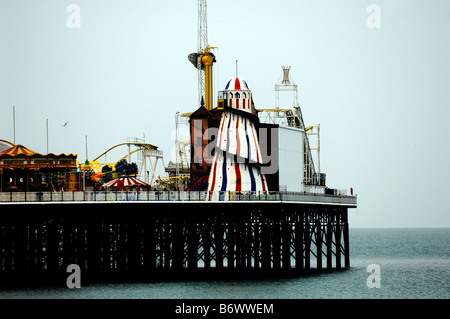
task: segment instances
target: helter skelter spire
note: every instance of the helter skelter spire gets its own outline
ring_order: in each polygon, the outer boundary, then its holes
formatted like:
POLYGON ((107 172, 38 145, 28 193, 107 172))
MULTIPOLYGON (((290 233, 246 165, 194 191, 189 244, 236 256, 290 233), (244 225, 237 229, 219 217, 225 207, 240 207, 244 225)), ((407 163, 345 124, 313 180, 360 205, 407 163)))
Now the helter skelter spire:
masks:
POLYGON ((268 190, 265 178, 261 171, 260 165, 263 163, 257 134, 255 124, 258 121, 253 102, 252 94, 245 80, 241 78, 233 78, 227 82, 225 89, 221 92, 224 99, 223 111, 220 122, 216 145, 216 149, 211 170, 209 177, 208 189, 209 193, 209 200, 228 200, 231 193, 238 192, 264 192, 268 190))

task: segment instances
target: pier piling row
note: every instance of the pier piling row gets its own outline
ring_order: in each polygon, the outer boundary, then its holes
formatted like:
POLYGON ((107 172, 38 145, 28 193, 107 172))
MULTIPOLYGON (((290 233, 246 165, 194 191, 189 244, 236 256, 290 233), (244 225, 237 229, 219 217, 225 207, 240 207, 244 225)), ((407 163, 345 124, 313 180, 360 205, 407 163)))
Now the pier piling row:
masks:
POLYGON ((76 264, 80 267, 83 280, 129 280, 187 279, 195 275, 200 279, 222 274, 232 277, 236 274, 300 274, 312 269, 321 270, 341 269, 350 267, 348 216, 348 207, 340 205, 327 205, 269 202, 169 202, 89 202, 83 203, 52 202, 48 203, 17 203, 1 204, 0 211, 0 285, 5 282, 54 279, 68 276, 66 270, 68 265, 76 264))

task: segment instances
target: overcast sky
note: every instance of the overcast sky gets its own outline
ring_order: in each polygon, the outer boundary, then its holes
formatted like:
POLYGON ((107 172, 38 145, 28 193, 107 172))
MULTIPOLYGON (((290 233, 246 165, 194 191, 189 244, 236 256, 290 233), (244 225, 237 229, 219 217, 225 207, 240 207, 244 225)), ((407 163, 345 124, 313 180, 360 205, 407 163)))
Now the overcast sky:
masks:
MULTIPOLYGON (((228 79, 235 75, 235 61, 239 59, 239 76, 244 77, 252 90, 256 108, 273 108, 275 99, 274 86, 282 74, 281 65, 290 65, 292 78, 299 87, 299 101, 306 125, 321 124, 321 170, 327 174, 328 187, 353 189, 358 195, 358 209, 350 209, 350 226, 355 227, 450 227, 449 183, 450 131, 450 2, 446 0, 339 0, 306 1, 294 0, 263 1, 259 0, 208 0, 208 43, 217 47, 214 74, 214 92, 223 89, 228 79)), ((170 161, 174 140, 175 112, 191 112, 197 109, 197 73, 186 57, 197 48, 197 0, 154 1, 146 0, 0 0, 0 139, 13 140, 13 105, 16 113, 16 142, 42 153, 46 152, 46 120, 49 120, 49 151, 55 153, 76 153, 83 162, 86 157, 84 136, 88 135, 88 158, 92 159, 128 137, 143 137, 163 151, 166 164, 170 161), (79 20, 74 15, 72 3, 80 10, 79 20)), ((107 158, 113 163, 126 153, 124 148, 116 158, 107 158)))

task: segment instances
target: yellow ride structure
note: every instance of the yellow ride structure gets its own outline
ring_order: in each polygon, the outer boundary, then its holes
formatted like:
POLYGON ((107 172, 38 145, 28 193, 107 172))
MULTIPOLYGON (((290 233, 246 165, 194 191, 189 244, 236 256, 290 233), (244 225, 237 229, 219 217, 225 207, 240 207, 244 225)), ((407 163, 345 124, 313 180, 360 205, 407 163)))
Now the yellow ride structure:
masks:
POLYGON ((156 182, 156 172, 158 161, 161 160, 164 166, 163 152, 158 149, 158 147, 152 144, 140 141, 136 138, 129 138, 127 142, 118 144, 113 146, 95 158, 92 162, 98 161, 101 157, 105 156, 105 164, 107 161, 107 154, 113 150, 119 147, 123 146, 127 146, 127 154, 119 160, 126 159, 131 164, 131 155, 136 153, 138 164, 138 178, 150 184, 156 182), (147 161, 150 164, 147 167, 147 161), (148 175, 146 174, 149 167, 148 175), (134 151, 131 147, 135 147, 134 151))

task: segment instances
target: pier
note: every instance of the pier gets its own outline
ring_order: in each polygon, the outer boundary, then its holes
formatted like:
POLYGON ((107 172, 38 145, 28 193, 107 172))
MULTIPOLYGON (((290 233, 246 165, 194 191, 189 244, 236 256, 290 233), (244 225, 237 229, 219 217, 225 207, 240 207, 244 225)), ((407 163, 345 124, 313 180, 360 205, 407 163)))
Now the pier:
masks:
POLYGON ((263 276, 298 275, 311 271, 341 269, 350 267, 348 224, 348 209, 356 207, 356 196, 344 196, 281 192, 258 194, 228 194, 228 201, 205 201, 207 192, 99 192, 67 192, 50 194, 0 193, 0 283, 26 283, 34 281, 55 281, 65 286, 67 265, 76 264, 80 267, 83 281, 111 281, 134 280, 140 281, 205 279, 212 278, 247 278, 257 275, 263 276))

